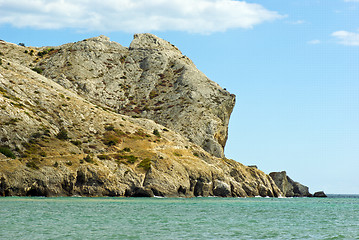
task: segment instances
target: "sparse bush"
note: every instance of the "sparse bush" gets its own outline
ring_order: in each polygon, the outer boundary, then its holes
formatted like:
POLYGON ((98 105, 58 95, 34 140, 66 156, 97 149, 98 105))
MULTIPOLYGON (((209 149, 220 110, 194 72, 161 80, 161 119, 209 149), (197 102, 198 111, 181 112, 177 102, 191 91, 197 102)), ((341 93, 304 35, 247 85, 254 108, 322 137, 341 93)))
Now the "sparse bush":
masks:
POLYGON ((63 128, 61 128, 59 132, 56 136, 56 138, 60 139, 61 140, 65 140, 69 139, 67 131, 63 128))
POLYGON ((183 155, 181 154, 176 152, 173 153, 174 155, 175 156, 181 157, 183 155))
POLYGON ((130 156, 125 156, 125 158, 127 162, 132 164, 135 163, 138 158, 137 157, 133 155, 128 155, 130 156))
POLYGON ((121 159, 125 159, 127 163, 134 164, 137 160, 139 158, 133 155, 119 155, 119 154, 114 157, 119 160, 121 159))
POLYGON ((37 133, 33 133, 31 136, 32 138, 36 139, 41 137, 43 135, 39 132, 35 132, 37 133))
POLYGON ((103 143, 108 146, 113 146, 120 142, 120 138, 112 133, 110 132, 106 132, 104 135, 103 139, 102 140, 103 143))
POLYGON ((42 74, 43 70, 44 69, 36 67, 31 69, 32 70, 38 73, 38 74, 42 74))
POLYGON ((121 151, 130 152, 131 150, 131 149, 127 147, 126 147, 121 151))
POLYGON ((145 159, 141 161, 138 165, 139 168, 142 168, 146 171, 148 171, 151 166, 151 159, 147 158, 145 158, 145 159))
POLYGON ((111 158, 107 155, 101 154, 97 156, 100 160, 106 160, 111 158))
POLYGON ((156 128, 154 131, 153 129, 153 134, 158 137, 160 138, 161 136, 158 130, 156 128))
POLYGON ((123 64, 125 62, 126 58, 126 56, 122 56, 120 59, 120 62, 123 64))
POLYGON ((69 141, 76 146, 79 146, 83 143, 81 141, 77 140, 73 141, 69 141))
POLYGON ((57 163, 59 162, 55 162, 53 166, 53 167, 57 168, 59 164, 57 163))
POLYGON ((17 45, 24 47, 25 47, 25 44, 24 43, 20 43, 17 45))
POLYGON ((152 90, 149 95, 150 99, 152 99, 158 96, 159 95, 157 91, 156 90, 152 90))
POLYGON ((94 162, 92 157, 89 155, 87 155, 83 160, 89 163, 93 163, 94 162))
POLYGON ((50 49, 46 49, 42 51, 38 52, 38 54, 37 55, 41 57, 42 57, 55 49, 52 48, 50 49))
POLYGON ((27 167, 37 170, 39 169, 39 167, 36 162, 38 161, 35 160, 33 160, 26 163, 26 165, 27 167))
POLYGON ((6 146, 2 146, 1 148, 0 146, 0 153, 1 153, 7 157, 15 159, 16 157, 14 153, 7 147, 6 146))

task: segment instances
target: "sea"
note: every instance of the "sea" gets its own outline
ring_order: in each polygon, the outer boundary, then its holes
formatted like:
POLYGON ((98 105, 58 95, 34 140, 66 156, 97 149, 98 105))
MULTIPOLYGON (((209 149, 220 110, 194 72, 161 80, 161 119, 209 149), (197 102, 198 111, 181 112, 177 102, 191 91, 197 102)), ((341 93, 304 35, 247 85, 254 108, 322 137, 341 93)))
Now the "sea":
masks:
POLYGON ((111 198, 61 197, 57 198, 27 197, 0 197, 0 239, 134 239, 264 239, 359 239, 359 195, 329 195, 328 198, 220 198, 214 197, 202 198, 111 198))

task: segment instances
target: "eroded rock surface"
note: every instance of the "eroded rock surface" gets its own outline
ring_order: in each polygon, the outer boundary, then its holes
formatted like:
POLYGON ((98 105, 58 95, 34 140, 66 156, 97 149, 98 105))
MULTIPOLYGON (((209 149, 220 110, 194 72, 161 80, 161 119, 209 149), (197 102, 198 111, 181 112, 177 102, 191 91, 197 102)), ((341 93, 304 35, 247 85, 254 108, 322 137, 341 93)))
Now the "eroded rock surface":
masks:
MULTIPOLYGON (((150 35, 140 35, 159 42, 142 45, 144 41, 136 40, 128 50, 102 37, 63 46, 55 49, 22 47, 0 41, 0 142, 0 196, 152 196, 232 196, 236 197, 257 196, 281 196, 281 192, 270 177, 258 169, 247 167, 233 160, 216 157, 203 149, 203 144, 197 145, 195 140, 189 141, 190 136, 173 131, 174 127, 166 127, 146 118, 135 118, 112 111, 105 107, 102 98, 106 96, 110 99, 126 97, 124 102, 134 101, 135 97, 145 96, 149 91, 137 85, 143 82, 152 82, 146 80, 146 74, 151 74, 153 61, 144 60, 152 54, 159 54, 159 50, 151 50, 147 45, 173 49, 166 54, 174 61, 175 70, 181 63, 184 67, 173 80, 173 86, 181 85, 180 81, 186 81, 186 71, 198 71, 184 64, 188 59, 172 59, 180 53, 174 47, 150 35), (113 93, 113 86, 119 85, 116 79, 97 77, 102 79, 93 83, 94 76, 84 77, 84 73, 79 72, 77 80, 74 68, 83 71, 78 65, 83 64, 91 69, 86 73, 118 71, 124 67, 106 67, 110 64, 100 66, 96 61, 110 50, 117 49, 112 58, 119 56, 119 64, 126 66, 126 62, 121 62, 123 51, 126 61, 136 62, 128 65, 132 72, 126 70, 129 83, 128 91, 113 93), (39 68, 47 64, 58 66, 55 68, 39 68), (87 62, 92 59, 97 63, 90 66, 87 62), (67 71, 73 71, 71 80, 67 71), (50 78, 40 75, 41 71, 50 78), (130 78, 132 73, 137 82, 130 78), (62 63, 63 56, 68 58, 62 63), (136 68, 141 74, 134 73, 136 68), (101 97, 97 98, 96 91, 101 97)), ((229 111, 222 116, 225 120, 229 115, 234 98, 205 77, 198 81, 198 90, 192 86, 195 107, 202 98, 210 97, 211 93, 219 92, 220 103, 228 100, 232 104, 222 106, 229 111), (207 81, 209 85, 202 85, 207 81)), ((209 137, 223 127, 226 137, 226 124, 215 117, 219 110, 209 110, 209 106, 220 108, 220 104, 207 102, 202 109, 202 118, 215 122, 202 129, 204 122, 189 129, 194 132, 204 130, 203 139, 218 140, 209 137)), ((189 97, 174 87, 166 89, 174 93, 147 99, 151 109, 157 97, 162 97, 164 102, 175 101, 173 96, 189 97)), ((173 112, 173 118, 190 115, 184 107, 183 116, 180 109, 173 112)), ((147 110, 138 114, 145 116, 155 110, 147 110)), ((166 106, 169 110, 177 108, 166 106)), ((133 111, 129 111, 127 115, 132 115, 133 111)), ((193 109, 189 103, 188 109, 193 109)))
POLYGON ((308 197, 313 196, 309 193, 309 189, 308 187, 301 184, 292 180, 291 178, 287 176, 286 171, 281 171, 283 172, 273 172, 269 174, 270 176, 274 181, 278 187, 286 197, 308 197))
POLYGON ((122 46, 118 43, 112 42, 105 36, 95 37, 71 44, 67 44, 57 47, 55 52, 46 58, 38 60, 36 67, 43 69, 43 75, 65 87, 74 91, 92 102, 102 105, 122 114, 151 119, 160 124, 181 134, 210 153, 218 157, 224 157, 223 150, 227 140, 229 119, 235 103, 235 96, 222 88, 199 71, 189 58, 185 56, 172 44, 151 34, 136 34, 129 48, 122 46))

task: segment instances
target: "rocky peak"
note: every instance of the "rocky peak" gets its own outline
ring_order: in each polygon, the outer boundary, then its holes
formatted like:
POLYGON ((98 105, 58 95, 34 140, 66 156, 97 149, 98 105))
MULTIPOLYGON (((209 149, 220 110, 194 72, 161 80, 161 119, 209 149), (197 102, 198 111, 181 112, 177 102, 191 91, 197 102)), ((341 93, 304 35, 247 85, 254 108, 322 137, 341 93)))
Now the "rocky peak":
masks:
POLYGON ((133 40, 130 45, 130 49, 139 49, 152 50, 165 51, 163 50, 170 51, 175 51, 181 54, 177 47, 167 41, 164 40, 152 34, 146 33, 142 33, 144 34, 135 34, 133 40))
POLYGON ((36 67, 44 70, 42 74, 63 86, 76 92, 88 100, 122 114, 150 119, 181 134, 210 153, 218 157, 224 157, 224 147, 227 139, 229 118, 235 103, 235 96, 231 94, 209 79, 185 56, 172 44, 151 34, 136 34, 129 48, 123 47, 119 43, 111 42, 105 35, 57 47, 58 51, 43 57, 37 61, 36 67))

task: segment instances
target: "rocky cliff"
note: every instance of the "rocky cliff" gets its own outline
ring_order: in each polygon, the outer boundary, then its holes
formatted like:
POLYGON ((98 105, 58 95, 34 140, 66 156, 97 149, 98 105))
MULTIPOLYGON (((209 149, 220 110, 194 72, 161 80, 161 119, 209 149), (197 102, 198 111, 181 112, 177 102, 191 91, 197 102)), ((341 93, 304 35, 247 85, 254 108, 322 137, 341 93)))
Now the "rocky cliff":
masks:
POLYGON ((93 103, 109 108, 119 113, 127 115, 150 119, 181 134, 210 153, 218 157, 224 157, 223 150, 227 139, 229 118, 235 103, 235 96, 231 94, 209 79, 197 69, 195 65, 174 46, 168 42, 150 34, 136 34, 129 48, 122 46, 116 42, 112 42, 105 36, 96 37, 82 41, 61 46, 51 53, 36 61, 36 67, 43 70, 42 74, 48 78, 53 80, 66 88, 72 90, 93 103))
POLYGON ((129 49, 102 37, 94 38, 57 47, 30 48, 0 41, 0 196, 67 196, 71 195, 92 196, 241 196, 281 196, 281 192, 270 176, 255 168, 247 167, 237 162, 223 157, 223 148, 226 142, 228 120, 234 104, 234 97, 201 74, 189 59, 181 55, 178 49, 167 42, 149 34, 136 35, 129 49))
POLYGON ((301 184, 292 180, 288 175, 287 177, 286 171, 281 171, 283 172, 272 172, 269 174, 283 194, 287 197, 310 197, 313 195, 309 193, 309 189, 308 187, 301 184))

